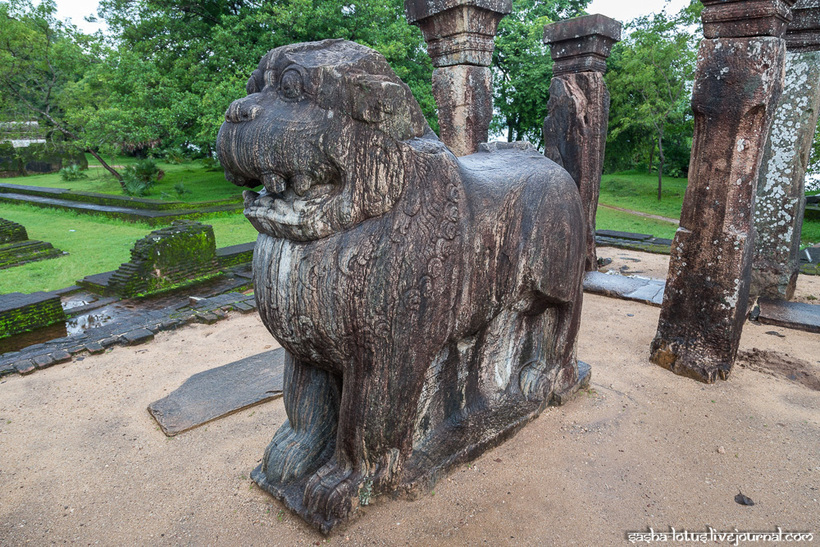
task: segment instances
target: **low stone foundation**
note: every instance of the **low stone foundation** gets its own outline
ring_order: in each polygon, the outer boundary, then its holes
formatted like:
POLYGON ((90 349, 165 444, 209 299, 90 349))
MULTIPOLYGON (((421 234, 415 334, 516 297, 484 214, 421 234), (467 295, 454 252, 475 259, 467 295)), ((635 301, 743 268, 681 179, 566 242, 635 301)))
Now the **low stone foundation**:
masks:
POLYGON ((38 292, 33 294, 13 293, 0 296, 0 338, 31 331, 65 321, 66 318, 61 305, 60 297, 51 293, 38 292))

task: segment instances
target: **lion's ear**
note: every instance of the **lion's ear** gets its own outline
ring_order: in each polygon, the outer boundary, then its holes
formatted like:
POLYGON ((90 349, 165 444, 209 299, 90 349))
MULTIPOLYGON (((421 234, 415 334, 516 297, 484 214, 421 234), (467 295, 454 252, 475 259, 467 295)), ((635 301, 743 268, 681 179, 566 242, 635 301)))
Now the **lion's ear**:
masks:
POLYGON ((260 92, 264 85, 263 80, 263 76, 259 69, 253 70, 253 72, 246 85, 246 91, 248 95, 260 92))

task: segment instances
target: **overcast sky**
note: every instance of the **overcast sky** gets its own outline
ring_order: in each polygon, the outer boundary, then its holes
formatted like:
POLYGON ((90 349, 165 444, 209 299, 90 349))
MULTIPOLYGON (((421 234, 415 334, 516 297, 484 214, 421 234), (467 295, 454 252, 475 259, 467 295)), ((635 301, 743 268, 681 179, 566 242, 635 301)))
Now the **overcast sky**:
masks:
MULTIPOLYGON (((666 5, 668 13, 675 13, 688 4, 689 0, 593 0, 587 9, 589 13, 600 13, 624 22, 639 16, 654 12, 660 12, 666 5)), ((84 18, 89 15, 96 15, 98 0, 57 0, 58 16, 63 19, 71 18, 74 23, 86 32, 93 32, 103 27, 98 24, 85 23, 84 18)))

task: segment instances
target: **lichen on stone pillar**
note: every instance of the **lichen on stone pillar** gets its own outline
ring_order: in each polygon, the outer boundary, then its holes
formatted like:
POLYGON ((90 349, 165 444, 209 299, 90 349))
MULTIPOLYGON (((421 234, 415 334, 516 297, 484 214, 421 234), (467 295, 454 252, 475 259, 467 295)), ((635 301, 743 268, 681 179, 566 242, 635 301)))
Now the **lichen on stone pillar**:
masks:
POLYGON ((793 297, 799 272, 799 251, 805 203, 805 176, 820 110, 820 4, 815 0, 798 0, 792 11, 794 16, 785 36, 787 48, 784 89, 777 108, 762 162, 757 190, 755 218, 756 238, 752 275, 751 298, 764 297, 789 300, 793 297))
POLYGON ((752 258, 754 246, 753 208, 760 166, 774 111, 782 89, 786 47, 782 36, 791 17, 789 8, 794 3, 780 0, 723 2, 719 0, 704 0, 703 20, 705 37, 700 47, 692 100, 695 122, 689 181, 684 200, 680 226, 673 242, 666 288, 656 336, 651 345, 651 361, 676 373, 709 383, 728 377, 734 362, 747 312, 752 258))

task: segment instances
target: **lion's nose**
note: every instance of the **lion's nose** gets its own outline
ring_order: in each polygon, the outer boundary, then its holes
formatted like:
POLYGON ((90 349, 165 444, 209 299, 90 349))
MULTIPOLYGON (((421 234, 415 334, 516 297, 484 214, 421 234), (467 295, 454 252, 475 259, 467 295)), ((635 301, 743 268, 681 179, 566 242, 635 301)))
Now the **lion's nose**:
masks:
POLYGON ((234 101, 229 107, 225 116, 227 122, 236 123, 248 122, 256 118, 262 110, 262 107, 248 97, 234 101))

